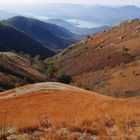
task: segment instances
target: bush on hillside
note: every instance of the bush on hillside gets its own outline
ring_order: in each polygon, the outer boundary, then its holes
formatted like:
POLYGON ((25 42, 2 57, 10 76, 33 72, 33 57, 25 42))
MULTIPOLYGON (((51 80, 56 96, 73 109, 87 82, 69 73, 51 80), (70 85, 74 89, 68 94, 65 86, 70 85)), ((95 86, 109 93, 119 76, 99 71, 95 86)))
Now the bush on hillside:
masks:
POLYGON ((72 80, 71 76, 69 76, 63 73, 59 72, 57 75, 58 82, 65 83, 65 84, 69 84, 72 80))

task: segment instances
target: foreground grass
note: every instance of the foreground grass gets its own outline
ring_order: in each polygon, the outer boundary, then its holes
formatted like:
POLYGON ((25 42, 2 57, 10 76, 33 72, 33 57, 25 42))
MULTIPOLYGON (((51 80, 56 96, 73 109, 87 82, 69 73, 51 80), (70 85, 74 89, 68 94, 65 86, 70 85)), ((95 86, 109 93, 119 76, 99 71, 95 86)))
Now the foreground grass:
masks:
MULTIPOLYGON (((24 94, 0 100, 0 131, 1 139, 12 140, 27 140, 25 139, 34 140, 139 140, 140 136, 140 98, 122 99, 116 99, 108 97, 91 92, 69 86, 58 84, 49 83, 49 85, 45 83, 40 85, 44 87, 42 88, 50 87, 52 89, 43 91, 33 92, 30 94, 24 94), (51 87, 53 84, 53 89, 51 87), (55 87, 59 87, 59 89, 55 87)), ((18 93, 20 92, 20 89, 17 89, 18 93)), ((39 87, 38 83, 35 87, 39 87)))
POLYGON ((82 122, 76 122, 72 121, 70 122, 72 123, 62 122, 55 124, 48 120, 41 121, 39 126, 35 126, 25 127, 21 129, 17 129, 11 126, 7 127, 6 124, 4 127, 4 125, 0 127, 0 140, 139 140, 140 136, 140 119, 138 118, 133 118, 131 119, 126 117, 126 119, 121 119, 121 117, 118 123, 117 121, 119 120, 110 119, 112 118, 107 118, 101 121, 100 119, 94 120, 86 120, 82 122))

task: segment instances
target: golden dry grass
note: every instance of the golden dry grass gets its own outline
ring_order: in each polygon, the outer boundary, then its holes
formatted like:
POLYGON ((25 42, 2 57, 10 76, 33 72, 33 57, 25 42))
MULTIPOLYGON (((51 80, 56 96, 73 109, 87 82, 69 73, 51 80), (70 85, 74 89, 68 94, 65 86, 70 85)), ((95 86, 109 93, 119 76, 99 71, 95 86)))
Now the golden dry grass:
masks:
MULTIPOLYGON (((38 85, 39 87, 43 85, 43 88, 40 89, 40 91, 29 93, 31 94, 26 94, 8 98, 4 98, 0 100, 0 124, 13 126, 20 130, 25 130, 29 128, 32 129, 36 129, 40 126, 41 122, 45 121, 46 119, 50 121, 53 126, 58 127, 65 127, 72 131, 93 131, 97 132, 100 138, 108 139, 109 135, 113 135, 120 139, 127 136, 140 137, 140 99, 135 98, 129 99, 116 99, 97 94, 96 93, 84 90, 78 88, 57 83, 45 83, 38 85), (49 86, 53 90, 47 90, 49 86), (64 87, 59 89, 59 85, 60 86, 64 87)), ((37 86, 36 84, 31 87, 37 86)), ((24 90, 23 88, 20 89, 24 90)))

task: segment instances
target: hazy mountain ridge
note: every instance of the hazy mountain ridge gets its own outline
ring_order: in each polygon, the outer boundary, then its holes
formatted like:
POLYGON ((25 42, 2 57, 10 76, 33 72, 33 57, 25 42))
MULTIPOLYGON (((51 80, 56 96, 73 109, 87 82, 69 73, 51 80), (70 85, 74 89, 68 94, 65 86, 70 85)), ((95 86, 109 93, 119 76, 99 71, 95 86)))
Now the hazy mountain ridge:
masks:
MULTIPOLYGON (((32 7, 32 9, 29 7, 28 6, 23 9, 19 11, 17 9, 17 13, 18 12, 22 14, 26 13, 27 10, 30 14, 37 16, 45 16, 49 18, 69 19, 77 19, 92 22, 97 23, 103 25, 113 26, 122 21, 123 20, 136 18, 140 18, 140 8, 137 7, 132 5, 128 6, 116 7, 97 5, 90 5, 64 4, 50 4, 46 5, 38 5, 38 7, 32 7), (65 12, 66 11, 68 12, 65 12)), ((14 8, 12 9, 14 10, 14 8)), ((16 12, 16 8, 15 10, 16 12)))
POLYGON ((28 18, 20 16, 19 16, 3 21, 3 22, 13 26, 25 32, 33 38, 35 39, 43 45, 44 45, 53 49, 62 49, 70 45, 75 42, 75 40, 71 38, 75 35, 68 30, 62 27, 57 26, 57 25, 46 23, 42 21, 36 19, 28 18))
POLYGON ((117 24, 123 20, 138 18, 140 18, 140 8, 132 5, 120 6, 116 7, 97 5, 91 5, 65 4, 51 4, 43 5, 39 4, 38 6, 30 5, 22 5, 14 7, 14 5, 9 5, 9 9, 7 9, 9 12, 12 11, 15 13, 21 14, 22 15, 26 15, 37 17, 44 17, 52 19, 52 18, 55 19, 55 18, 60 19, 77 19, 81 20, 86 21, 97 23, 102 26, 106 25, 109 26, 113 26, 117 24))
POLYGON ((51 50, 46 48, 39 43, 35 40, 33 39, 25 33, 13 27, 3 23, 0 23, 0 42, 1 48, 0 46, 0 51, 11 51, 22 52, 30 54, 32 56, 40 55, 42 58, 46 58, 52 56, 56 54, 55 52, 51 50))

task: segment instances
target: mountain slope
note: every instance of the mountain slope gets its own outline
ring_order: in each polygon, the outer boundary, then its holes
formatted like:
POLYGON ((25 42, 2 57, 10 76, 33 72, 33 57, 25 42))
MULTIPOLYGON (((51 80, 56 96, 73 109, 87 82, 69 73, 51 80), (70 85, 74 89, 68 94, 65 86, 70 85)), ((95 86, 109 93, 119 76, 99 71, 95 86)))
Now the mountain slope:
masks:
POLYGON ((20 16, 18 16, 7 20, 8 21, 4 21, 4 22, 13 26, 25 32, 30 35, 30 36, 38 41, 44 45, 47 45, 45 46, 58 49, 62 49, 66 47, 75 42, 72 38, 74 34, 69 31, 66 29, 62 27, 60 27, 56 25, 47 23, 34 19, 24 17, 20 16))
POLYGON ((22 52, 30 54, 32 56, 40 55, 42 58, 46 58, 54 55, 55 53, 55 52, 51 50, 46 48, 39 43, 23 32, 20 32, 22 31, 15 29, 17 28, 13 28, 13 27, 6 24, 0 23, 0 42, 1 48, 0 46, 0 51, 14 51, 19 52, 23 51, 22 52))
POLYGON ((133 96, 139 95, 140 90, 139 85, 140 79, 139 66, 140 68, 140 49, 139 45, 140 39, 140 20, 131 20, 124 22, 108 31, 97 34, 87 38, 87 39, 80 42, 66 49, 61 53, 49 60, 46 60, 50 63, 54 63, 63 71, 67 74, 73 76, 73 80, 75 85, 101 93, 108 95, 120 97, 124 97, 133 96))
POLYGON ((8 52, 0 52, 0 90, 5 90, 13 88, 17 86, 23 85, 27 84, 32 83, 43 81, 44 81, 45 77, 45 76, 36 70, 37 66, 33 64, 31 66, 31 61, 26 58, 14 53, 8 52))
POLYGON ((140 112, 140 98, 126 99, 116 99, 85 90, 75 87, 58 83, 37 83, 39 84, 29 85, 11 90, 0 94, 0 123, 6 134, 10 131, 10 133, 8 133, 8 137, 14 138, 27 139, 24 137, 28 136, 28 139, 36 139, 40 140, 45 139, 52 139, 56 140, 60 139, 71 140, 80 140, 82 136, 83 140, 91 140, 95 139, 97 140, 122 139, 138 139, 140 132, 140 122, 139 118, 140 112))

